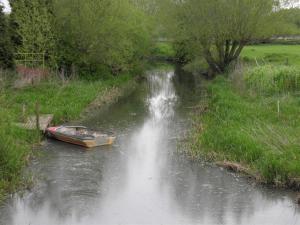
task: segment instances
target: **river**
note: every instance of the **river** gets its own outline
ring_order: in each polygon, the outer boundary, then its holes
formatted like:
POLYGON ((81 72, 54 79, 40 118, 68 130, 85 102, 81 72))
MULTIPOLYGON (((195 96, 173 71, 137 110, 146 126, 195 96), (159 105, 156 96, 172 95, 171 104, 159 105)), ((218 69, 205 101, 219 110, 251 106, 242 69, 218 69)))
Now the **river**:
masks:
POLYGON ((212 224, 237 225, 249 224, 262 225, 300 225, 300 210, 294 201, 294 194, 287 191, 274 190, 259 186, 238 175, 214 166, 199 162, 190 162, 181 152, 180 142, 190 128, 190 108, 196 104, 201 94, 201 82, 191 75, 170 67, 161 69, 154 69, 148 72, 146 81, 140 84, 134 93, 122 99, 116 104, 93 114, 81 123, 92 128, 114 131, 118 137, 116 143, 110 147, 100 147, 88 152, 82 148, 49 139, 41 151, 41 156, 34 160, 29 169, 37 179, 33 189, 21 195, 12 196, 0 210, 0 225, 67 225, 152 224, 170 225, 177 224, 201 224, 205 225, 212 224))

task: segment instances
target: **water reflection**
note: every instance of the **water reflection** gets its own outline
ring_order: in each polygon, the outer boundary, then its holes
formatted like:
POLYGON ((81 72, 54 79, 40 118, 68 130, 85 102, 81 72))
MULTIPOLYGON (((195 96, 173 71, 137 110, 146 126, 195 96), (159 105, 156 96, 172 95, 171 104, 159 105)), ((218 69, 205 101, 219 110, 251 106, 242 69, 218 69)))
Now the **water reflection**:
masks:
POLYGON ((0 211, 1 224, 10 225, 50 225, 126 224, 300 224, 299 210, 291 200, 289 193, 269 190, 251 185, 245 179, 216 167, 189 162, 184 156, 177 154, 177 147, 176 138, 181 136, 189 124, 187 120, 188 114, 187 106, 193 105, 198 98, 199 88, 193 76, 180 72, 156 70, 148 73, 148 81, 137 90, 132 96, 122 100, 119 104, 91 117, 83 123, 95 128, 112 129, 118 134, 117 144, 110 148, 100 148, 90 152, 83 151, 80 147, 73 146, 55 141, 50 141, 44 150, 45 154, 32 167, 36 173, 42 176, 32 192, 22 197, 13 198, 4 209, 0 211))

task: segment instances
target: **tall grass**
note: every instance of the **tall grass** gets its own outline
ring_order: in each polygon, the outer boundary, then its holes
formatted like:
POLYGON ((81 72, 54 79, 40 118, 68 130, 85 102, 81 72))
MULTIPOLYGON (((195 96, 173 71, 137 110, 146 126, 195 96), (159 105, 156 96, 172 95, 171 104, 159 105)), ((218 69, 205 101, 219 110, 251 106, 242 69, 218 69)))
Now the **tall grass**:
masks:
MULTIPOLYGON (((1 107, 0 110, 0 173, 0 201, 7 192, 15 191, 21 181, 21 170, 27 162, 27 157, 31 154, 30 144, 30 140, 34 140, 35 133, 26 134, 17 128, 13 127, 13 120, 9 111, 1 107)), ((3 102, 0 100, 1 104, 3 102)))
POLYGON ((262 180, 268 183, 274 183, 280 185, 288 184, 290 180, 300 177, 300 142, 299 138, 300 134, 299 99, 291 95, 273 96, 258 96, 242 95, 235 91, 228 79, 219 77, 209 85, 208 90, 211 96, 209 99, 209 111, 202 116, 196 114, 196 121, 203 124, 200 129, 195 131, 192 153, 196 156, 216 160, 227 160, 237 162, 248 167, 255 173, 259 174, 262 180), (276 108, 278 99, 282 102, 280 115, 276 108))
MULTIPOLYGON (((300 83, 300 45, 260 45, 247 47, 243 50, 242 57, 253 63, 247 68, 241 67, 240 70, 232 73, 229 79, 220 76, 207 87, 210 96, 208 100, 209 104, 209 109, 207 113, 195 116, 196 124, 201 124, 200 129, 195 129, 191 153, 197 157, 204 157, 211 160, 225 160, 237 162, 243 165, 264 182, 284 186, 295 185, 294 181, 300 180, 300 122, 299 111, 300 103, 299 99, 300 83)), ((300 183, 296 183, 297 188, 300 188, 300 183)))
POLYGON ((264 65, 266 66, 261 66, 253 68, 247 69, 244 77, 247 84, 250 88, 255 90, 256 92, 269 94, 284 93, 291 92, 300 91, 300 68, 292 66, 284 66, 264 65))

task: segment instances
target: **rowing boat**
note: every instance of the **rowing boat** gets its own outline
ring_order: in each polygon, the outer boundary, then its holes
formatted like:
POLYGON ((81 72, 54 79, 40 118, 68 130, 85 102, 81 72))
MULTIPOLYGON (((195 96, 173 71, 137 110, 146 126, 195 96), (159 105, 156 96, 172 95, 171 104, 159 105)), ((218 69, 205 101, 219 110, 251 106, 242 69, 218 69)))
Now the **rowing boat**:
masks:
POLYGON ((83 126, 59 126, 57 127, 51 127, 47 128, 46 133, 47 131, 47 135, 58 140, 69 143, 82 146, 88 148, 107 145, 112 145, 116 137, 113 135, 90 130, 87 128, 83 126))

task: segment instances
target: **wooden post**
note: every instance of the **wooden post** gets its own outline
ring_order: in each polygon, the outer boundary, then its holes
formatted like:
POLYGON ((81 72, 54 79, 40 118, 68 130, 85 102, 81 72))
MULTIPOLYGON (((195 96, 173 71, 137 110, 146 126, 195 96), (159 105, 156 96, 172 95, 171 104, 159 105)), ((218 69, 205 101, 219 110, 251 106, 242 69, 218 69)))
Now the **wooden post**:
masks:
POLYGON ((39 144, 41 142, 40 129, 40 106, 39 102, 36 102, 36 110, 35 108, 36 113, 35 111, 36 117, 36 124, 37 140, 39 144))
POLYGON ((43 69, 45 69, 45 53, 42 53, 42 59, 43 69))
POLYGON ((278 118, 280 115, 280 100, 278 100, 277 103, 277 108, 278 118))
POLYGON ((40 129, 40 115, 39 110, 40 112, 40 107, 39 102, 36 102, 36 128, 39 133, 40 129))
POLYGON ((26 122, 26 106, 24 103, 22 106, 22 122, 26 123, 24 122, 26 122))

